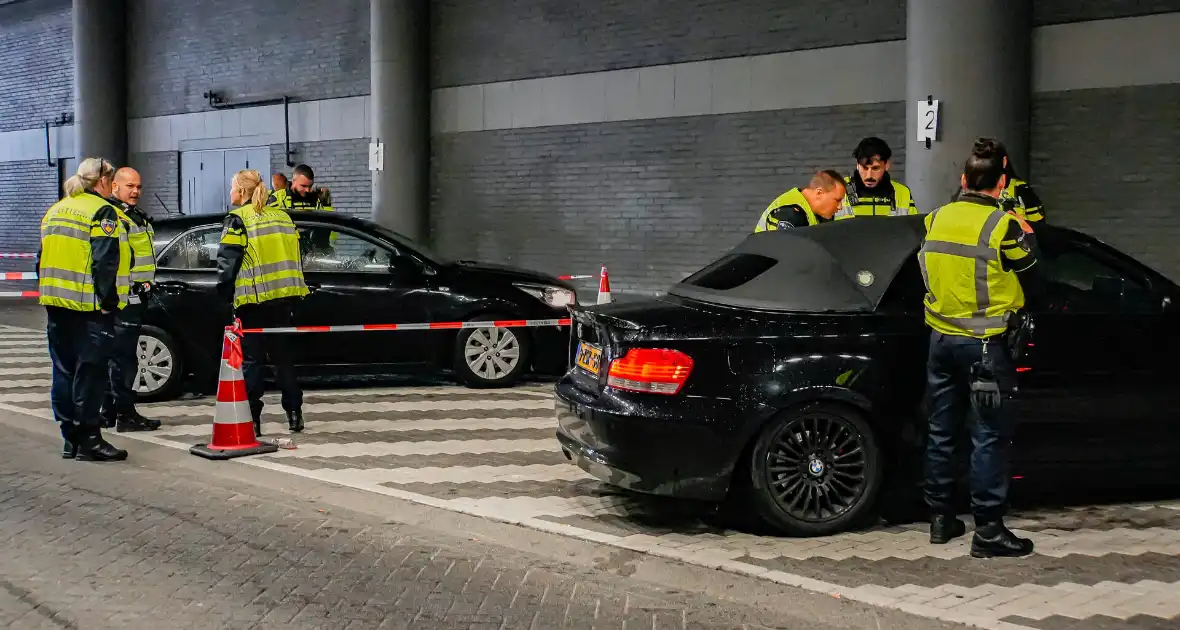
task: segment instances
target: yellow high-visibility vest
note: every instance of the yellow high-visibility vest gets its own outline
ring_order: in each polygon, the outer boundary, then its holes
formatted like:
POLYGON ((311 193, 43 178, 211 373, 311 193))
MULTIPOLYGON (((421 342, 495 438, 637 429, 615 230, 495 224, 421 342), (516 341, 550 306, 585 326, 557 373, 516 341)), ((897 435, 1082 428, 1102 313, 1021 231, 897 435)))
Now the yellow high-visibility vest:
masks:
POLYGON ((285 211, 267 206, 263 212, 256 212, 251 204, 234 209, 230 214, 238 217, 244 225, 244 230, 225 230, 220 240, 221 244, 236 245, 244 249, 242 264, 236 279, 233 304, 235 308, 248 304, 255 304, 286 297, 301 297, 309 294, 302 270, 299 237, 294 223, 285 211))
POLYGON ((998 206, 967 201, 955 201, 936 210, 925 217, 926 236, 918 255, 922 273, 928 291, 925 300, 925 321, 934 330, 948 334, 984 339, 1006 331, 1011 314, 1023 307, 1025 297, 1016 273, 1003 269, 1001 258, 1001 245, 1014 219, 998 206))
POLYGON ((1026 208, 1025 201, 1020 193, 1019 188, 1028 186, 1027 181, 1017 178, 1011 178, 1008 185, 1001 194, 1001 203, 1006 207, 1012 210, 1027 222, 1039 222, 1045 220, 1043 205, 1039 204, 1026 208))
POLYGON ((145 221, 144 225, 140 226, 126 213, 119 207, 115 206, 120 218, 124 222, 128 241, 133 257, 130 269, 130 279, 132 283, 154 282, 155 268, 155 255, 153 243, 154 237, 154 229, 150 222, 145 221))
POLYGON ((86 312, 100 310, 94 288, 91 238, 118 238, 119 260, 116 282, 119 309, 125 308, 129 301, 131 252, 126 232, 117 217, 113 219, 99 219, 95 216, 105 206, 114 206, 111 202, 92 192, 84 192, 74 196, 63 198, 48 209, 40 223, 41 243, 41 254, 38 272, 39 304, 86 312))
POLYGON ((909 188, 899 182, 890 180, 894 194, 892 198, 887 194, 858 196, 851 177, 845 177, 846 193, 840 209, 833 218, 839 220, 863 216, 894 216, 915 215, 919 213, 909 188))
POLYGON ((818 216, 814 214, 807 200, 798 188, 793 188, 776 198, 766 209, 761 216, 754 230, 754 233, 777 230, 779 219, 777 215, 779 211, 786 212, 793 212, 796 207, 804 211, 809 226, 817 225, 819 221, 818 216))

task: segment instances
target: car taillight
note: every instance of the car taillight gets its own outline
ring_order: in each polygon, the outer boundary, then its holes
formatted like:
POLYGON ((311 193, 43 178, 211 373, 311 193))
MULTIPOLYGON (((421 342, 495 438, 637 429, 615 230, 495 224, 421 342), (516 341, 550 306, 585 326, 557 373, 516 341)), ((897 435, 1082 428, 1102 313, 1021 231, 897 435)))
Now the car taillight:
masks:
POLYGON ((694 363, 691 357, 679 351, 664 349, 649 349, 631 348, 623 357, 611 361, 608 372, 607 385, 618 389, 641 392, 665 394, 676 394, 688 378, 694 363))

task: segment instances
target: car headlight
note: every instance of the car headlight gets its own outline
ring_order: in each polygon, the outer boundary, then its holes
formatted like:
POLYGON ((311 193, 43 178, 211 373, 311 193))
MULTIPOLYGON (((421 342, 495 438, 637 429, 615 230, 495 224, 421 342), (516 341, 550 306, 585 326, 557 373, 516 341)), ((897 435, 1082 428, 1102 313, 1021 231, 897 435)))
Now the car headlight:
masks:
POLYGON ((514 283, 515 287, 527 293, 540 300, 551 307, 564 307, 570 305, 576 304, 576 296, 575 292, 564 288, 548 285, 520 283, 514 283))

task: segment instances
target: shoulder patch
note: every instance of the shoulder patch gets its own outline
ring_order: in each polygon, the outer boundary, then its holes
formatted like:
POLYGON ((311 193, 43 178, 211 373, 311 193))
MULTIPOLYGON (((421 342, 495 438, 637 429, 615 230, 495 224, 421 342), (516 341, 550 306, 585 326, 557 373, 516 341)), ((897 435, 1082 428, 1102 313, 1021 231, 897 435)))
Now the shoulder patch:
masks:
POLYGON ((105 218, 100 220, 100 228, 106 235, 110 236, 114 234, 116 227, 116 223, 114 220, 105 218))

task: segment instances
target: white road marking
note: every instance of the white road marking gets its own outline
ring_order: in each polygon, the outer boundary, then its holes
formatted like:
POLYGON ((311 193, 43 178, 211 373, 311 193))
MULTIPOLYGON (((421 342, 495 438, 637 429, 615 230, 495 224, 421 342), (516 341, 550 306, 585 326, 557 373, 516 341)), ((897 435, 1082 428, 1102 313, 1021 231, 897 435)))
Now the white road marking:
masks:
POLYGON ((0 389, 12 389, 35 388, 47 388, 51 387, 51 380, 46 379, 40 380, 0 380, 0 389))
POLYGON ((293 450, 283 450, 265 457, 296 458, 308 458, 312 457, 329 458, 424 455, 501 453, 551 451, 557 449, 555 439, 527 440, 499 439, 495 440, 457 440, 405 442, 349 443, 301 445, 293 450))
MULTIPOLYGON (((385 432, 440 431, 507 430, 522 430, 554 428, 556 423, 549 415, 536 417, 478 418, 411 419, 407 420, 366 420, 318 421, 308 417, 305 430, 301 435, 330 434, 348 432, 385 432)), ((165 426, 153 433, 160 436, 205 435, 210 434, 211 424, 165 426)), ((285 423, 262 423, 264 435, 287 432, 289 426, 285 423)), ((141 412, 151 416, 149 409, 141 407, 141 412)), ((293 436, 298 440, 298 435, 293 436)))
POLYGON ((39 393, 19 392, 21 393, 0 394, 0 403, 27 402, 49 402, 49 392, 39 393))
MULTIPOLYGON (((376 413, 385 412, 408 412, 438 410, 479 410, 552 409, 553 405, 552 400, 437 400, 418 402, 359 402, 319 403, 305 404, 302 410, 305 417, 312 417, 317 414, 376 413)), ((213 416, 215 405, 211 402, 207 405, 156 405, 142 408, 145 415, 150 408, 151 414, 157 418, 192 416, 213 416)), ((285 411, 278 405, 266 405, 263 410, 263 414, 274 415, 285 415, 285 411)))
POLYGON ((8 356, 0 356, 0 364, 46 364, 51 365, 51 360, 48 354, 44 352, 39 352, 35 354, 8 356))
MULTIPOLYGON (((36 366, 12 368, 0 368, 0 376, 21 376, 52 375, 51 364, 43 367, 36 366)), ((48 364, 48 357, 46 361, 48 364)))
POLYGON ((485 484, 533 481, 547 482, 552 481, 574 481, 589 478, 588 474, 575 467, 563 464, 559 465, 549 465, 461 466, 416 468, 352 468, 331 470, 327 475, 342 480, 376 484, 385 483, 405 484, 418 483, 485 484))
POLYGON ((0 348, 17 347, 47 347, 47 343, 45 339, 37 339, 30 336, 30 337, 15 339, 0 339, 0 348))

